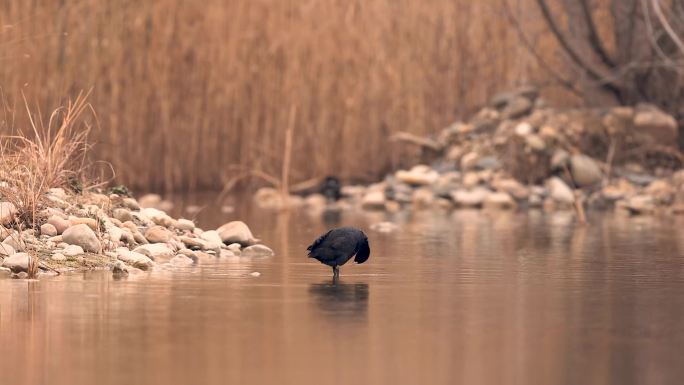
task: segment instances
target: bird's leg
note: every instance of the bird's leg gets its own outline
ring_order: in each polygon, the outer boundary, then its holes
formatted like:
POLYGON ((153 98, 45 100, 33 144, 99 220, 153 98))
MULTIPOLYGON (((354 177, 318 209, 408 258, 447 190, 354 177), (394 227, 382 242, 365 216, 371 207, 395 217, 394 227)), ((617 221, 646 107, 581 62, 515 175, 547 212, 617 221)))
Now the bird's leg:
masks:
POLYGON ((333 277, 335 278, 339 278, 339 266, 333 266, 333 277))

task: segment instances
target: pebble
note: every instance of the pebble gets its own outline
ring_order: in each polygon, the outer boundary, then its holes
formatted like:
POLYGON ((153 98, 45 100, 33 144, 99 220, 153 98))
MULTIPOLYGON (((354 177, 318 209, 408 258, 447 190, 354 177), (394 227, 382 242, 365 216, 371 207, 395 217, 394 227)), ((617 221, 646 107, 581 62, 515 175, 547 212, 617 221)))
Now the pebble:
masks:
POLYGON ((174 234, 169 230, 164 227, 160 226, 154 226, 146 230, 144 235, 147 240, 151 243, 164 243, 169 242, 173 238, 174 234))
POLYGON ((74 257, 79 255, 83 255, 85 253, 83 248, 81 246, 75 245, 69 245, 66 247, 61 251, 65 256, 70 257, 74 257))
POLYGON ((64 254, 57 252, 59 253, 56 253, 51 256, 51 260, 56 261, 63 261, 67 260, 67 258, 64 254))
POLYGON ((258 245, 249 246, 242 250, 241 256, 246 257, 269 256, 273 256, 274 254, 273 250, 266 246, 258 244, 258 245))
POLYGON ((41 225, 40 230, 41 234, 49 237, 53 237, 59 235, 55 226, 49 223, 44 223, 46 224, 41 225))
POLYGON ((87 225, 90 229, 94 231, 98 231, 99 229, 99 225, 97 220, 92 218, 88 218, 70 217, 69 220, 72 226, 83 224, 87 225))
POLYGON ((194 222, 190 220, 186 219, 179 219, 177 222, 177 228, 184 231, 188 231, 192 232, 194 230, 195 226, 194 222))

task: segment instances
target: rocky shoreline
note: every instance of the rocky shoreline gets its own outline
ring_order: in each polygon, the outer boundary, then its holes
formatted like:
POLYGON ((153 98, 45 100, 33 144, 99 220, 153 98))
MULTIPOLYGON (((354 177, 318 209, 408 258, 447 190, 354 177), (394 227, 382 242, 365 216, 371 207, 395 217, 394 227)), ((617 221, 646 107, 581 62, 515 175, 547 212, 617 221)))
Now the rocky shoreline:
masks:
MULTIPOLYGON (((498 95, 467 122, 456 122, 430 137, 417 137, 407 133, 396 134, 392 140, 418 152, 424 163, 386 176, 383 181, 366 186, 345 186, 341 188, 342 200, 339 207, 361 207, 368 210, 396 211, 401 209, 434 207, 453 208, 575 210, 582 215, 585 210, 602 210, 613 209, 632 214, 684 214, 684 158, 677 148, 678 128, 675 119, 649 104, 630 107, 563 109, 548 108, 532 87, 498 95)), ((275 208, 300 205, 317 207, 325 203, 325 198, 318 193, 302 198, 294 196, 283 199, 275 189, 263 188, 254 197, 260 207, 275 208)))
POLYGON ((240 221, 229 222, 214 230, 201 230, 193 221, 181 218, 175 219, 159 209, 142 205, 134 198, 113 194, 86 192, 71 195, 61 188, 52 188, 47 194, 46 199, 50 207, 41 209, 37 214, 38 222, 35 228, 22 228, 15 205, 9 202, 0 202, 0 234, 3 240, 0 244, 0 277, 4 275, 16 278, 27 278, 33 273, 38 276, 59 274, 63 272, 92 269, 111 269, 116 276, 125 276, 155 269, 176 268, 193 265, 210 258, 272 256, 274 252, 255 238, 247 225, 240 221))

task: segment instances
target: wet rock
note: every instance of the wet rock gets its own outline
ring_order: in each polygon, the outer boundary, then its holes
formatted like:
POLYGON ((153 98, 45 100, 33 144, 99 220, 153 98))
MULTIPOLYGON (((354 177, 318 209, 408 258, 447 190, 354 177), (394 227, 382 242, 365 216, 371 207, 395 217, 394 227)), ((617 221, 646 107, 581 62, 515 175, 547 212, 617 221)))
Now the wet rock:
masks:
POLYGON ((675 192, 675 188, 671 184, 666 181, 661 179, 652 182, 644 189, 644 193, 653 197, 654 201, 660 204, 670 204, 674 198, 675 192))
POLYGON ((16 207, 13 203, 9 202, 0 202, 0 225, 6 225, 13 221, 17 213, 16 207))
POLYGON ((426 188, 418 188, 413 192, 412 202, 415 207, 421 208, 430 207, 433 203, 435 199, 433 193, 430 189, 426 188))
POLYGON ((30 258, 29 254, 25 253, 16 253, 12 255, 5 258, 2 263, 2 267, 9 268, 13 273, 26 272, 28 271, 30 258))
POLYGON ((99 240, 91 228, 85 224, 78 224, 67 229, 62 234, 64 242, 69 244, 81 246, 86 251, 95 253, 99 253, 101 248, 99 240))
MULTIPOLYGON (((7 275, 11 274, 11 269, 4 267, 0 266, 0 275, 7 275)), ((2 259, 0 259, 0 264, 1 266, 2 259)))
POLYGON ((41 225, 40 230, 41 234, 50 237, 57 236, 58 234, 56 227, 53 225, 48 223, 44 223, 46 224, 41 225))
POLYGON ((603 178, 602 172, 597 163, 591 158, 582 154, 576 154, 571 156, 569 161, 571 173, 575 184, 580 187, 590 186, 601 182, 603 178))
POLYGON ((51 260, 58 262, 62 262, 67 260, 67 257, 62 253, 56 252, 58 253, 54 253, 51 257, 51 260))
POLYGON ((362 200, 361 205, 363 209, 372 210, 381 210, 385 208, 386 199, 383 191, 369 191, 363 196, 362 200))
POLYGON ((227 248, 230 250, 234 252, 240 252, 241 248, 241 245, 238 243, 232 243, 227 246, 227 248))
POLYGON ((490 191, 486 189, 482 188, 477 188, 470 190, 457 190, 452 193, 452 199, 456 204, 457 206, 464 207, 477 207, 481 206, 487 197, 490 193, 490 191))
POLYGON ((240 256, 247 257, 269 256, 273 256, 274 254, 273 250, 268 247, 264 245, 254 245, 246 247, 242 251, 240 256))
POLYGON ((558 203, 565 204, 573 204, 575 200, 575 197, 573 192, 567 184, 561 179, 557 177, 552 177, 547 180, 546 185, 549 192, 550 198, 554 201, 558 203))
POLYGON ((160 226, 154 226, 146 230, 144 235, 147 240, 151 243, 166 243, 170 241, 174 236, 172 232, 164 227, 160 226))
POLYGON ((237 256, 239 254, 235 254, 233 251, 225 249, 221 249, 219 255, 222 258, 233 258, 237 256))
POLYGON ((190 258, 184 255, 179 254, 172 258, 169 262, 172 266, 177 267, 185 267, 190 266, 194 264, 194 261, 190 258))
POLYGON ((642 186, 646 186, 655 181, 657 177, 650 175, 636 173, 628 172, 622 175, 629 181, 637 185, 642 186))
POLYGON ((155 261, 160 259, 171 258, 175 254, 173 250, 167 245, 163 243, 156 243, 152 244, 148 244, 136 247, 133 251, 140 254, 145 256, 155 261))
POLYGON ((452 172, 448 172, 440 176, 438 180, 432 187, 433 194, 437 197, 449 198, 451 196, 449 194, 461 186, 461 173, 453 171, 452 172))
POLYGON ((208 249, 207 244, 207 242, 199 238, 190 237, 186 236, 182 236, 178 239, 186 245, 186 247, 191 248, 208 249))
MULTIPOLYGON (((306 197, 304 201, 306 208, 312 212, 319 212, 325 209, 328 200, 324 195, 316 193, 317 194, 312 194, 306 197)), ((331 201, 335 199, 331 198, 331 201)), ((333 193, 330 194, 333 195, 333 193)))
POLYGON ((483 202, 483 207, 487 209, 514 209, 517 205, 513 199, 508 193, 504 192, 490 192, 485 198, 483 202))
POLYGON ((179 219, 177 222, 177 228, 180 230, 192 232, 194 230, 195 226, 194 222, 190 220, 186 219, 179 219))
POLYGON ((142 270, 149 270, 154 266, 154 262, 148 257, 135 251, 131 251, 126 248, 116 248, 117 258, 127 264, 135 267, 142 270))
POLYGON ((234 243, 238 243, 244 246, 252 245, 259 241, 259 240, 255 238, 247 225, 241 221, 233 221, 225 224, 218 228, 216 232, 218 232, 219 240, 226 244, 234 243))
POLYGON ((190 259, 194 262, 198 262, 199 258, 199 255, 193 251, 188 249, 182 249, 178 251, 179 256, 180 255, 183 255, 190 259))
POLYGON ((384 193, 386 199, 393 200, 397 202, 404 203, 410 203, 413 198, 413 189, 408 185, 404 183, 389 183, 384 193))
POLYGON ((63 254, 68 257, 73 257, 77 256, 82 255, 85 253, 83 248, 81 246, 75 245, 68 245, 68 246, 64 248, 61 252, 63 254))
POLYGON ((129 275, 129 271, 127 266, 125 265, 123 261, 118 260, 113 264, 112 269, 112 275, 120 277, 124 277, 129 275))
POLYGON ((643 104, 638 106, 633 122, 635 129, 638 133, 642 133, 648 136, 656 143, 668 146, 676 145, 678 134, 678 128, 676 120, 671 116, 654 106, 643 104))

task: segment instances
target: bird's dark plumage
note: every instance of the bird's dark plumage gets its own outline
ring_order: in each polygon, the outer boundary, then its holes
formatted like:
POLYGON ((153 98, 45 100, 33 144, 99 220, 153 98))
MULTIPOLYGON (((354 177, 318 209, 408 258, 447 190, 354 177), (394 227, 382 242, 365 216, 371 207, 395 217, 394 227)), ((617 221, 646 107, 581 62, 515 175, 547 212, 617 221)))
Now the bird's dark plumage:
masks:
POLYGON ((355 255, 354 261, 359 264, 364 262, 369 258, 370 252, 367 236, 360 230, 349 227, 343 227, 331 230, 317 239, 307 248, 310 258, 314 258, 322 263, 332 267, 334 276, 339 276, 339 266, 343 265, 355 255))

